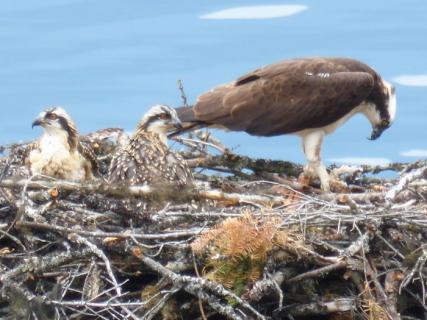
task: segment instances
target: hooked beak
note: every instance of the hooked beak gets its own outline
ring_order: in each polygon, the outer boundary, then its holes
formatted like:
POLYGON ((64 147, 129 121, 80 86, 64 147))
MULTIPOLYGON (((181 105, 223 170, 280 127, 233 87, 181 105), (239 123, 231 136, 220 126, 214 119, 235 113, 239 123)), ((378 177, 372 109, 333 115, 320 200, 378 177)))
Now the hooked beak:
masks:
POLYGON ((40 126, 44 124, 44 120, 40 118, 36 118, 38 119, 34 120, 32 124, 32 128, 34 128, 36 126, 40 126))
POLYGON ((175 118, 172 124, 173 128, 173 130, 169 131, 168 138, 172 138, 181 132, 184 128, 181 121, 177 118, 175 118))
POLYGON ((177 120, 175 121, 174 126, 177 130, 178 131, 183 129, 183 127, 182 123, 179 119, 175 119, 177 120))
POLYGON ((170 122, 171 127, 172 127, 178 131, 182 129, 182 124, 181 120, 177 119, 179 118, 173 117, 170 122))
POLYGON ((379 138, 386 129, 390 126, 388 122, 382 122, 382 123, 374 127, 372 131, 371 136, 371 137, 367 139, 371 140, 375 140, 379 138))

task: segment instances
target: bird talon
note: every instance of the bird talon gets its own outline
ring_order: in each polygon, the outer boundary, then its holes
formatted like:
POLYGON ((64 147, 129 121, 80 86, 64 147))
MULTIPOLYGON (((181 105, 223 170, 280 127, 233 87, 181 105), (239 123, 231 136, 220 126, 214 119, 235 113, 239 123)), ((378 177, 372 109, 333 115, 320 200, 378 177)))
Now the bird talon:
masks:
POLYGON ((298 178, 298 183, 299 183, 304 187, 309 187, 312 181, 312 178, 308 175, 304 173, 301 173, 298 178))

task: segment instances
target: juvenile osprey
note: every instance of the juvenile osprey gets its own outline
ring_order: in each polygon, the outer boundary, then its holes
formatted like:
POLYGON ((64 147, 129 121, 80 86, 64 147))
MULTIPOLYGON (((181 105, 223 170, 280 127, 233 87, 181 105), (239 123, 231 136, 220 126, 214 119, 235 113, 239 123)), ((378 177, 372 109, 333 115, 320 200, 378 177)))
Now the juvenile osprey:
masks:
POLYGON ((98 169, 98 164, 96 156, 90 146, 79 140, 79 135, 74 123, 64 109, 57 107, 53 107, 41 112, 38 118, 33 122, 32 126, 41 126, 44 132, 40 139, 31 146, 32 150, 30 152, 26 162, 29 166, 32 174, 42 174, 58 178, 76 181, 89 180, 93 178, 93 173, 97 173, 98 169))
POLYGON ((144 116, 138 125, 136 131, 125 146, 119 149, 113 157, 110 166, 108 179, 110 183, 115 184, 142 185, 146 184, 151 185, 174 185, 183 186, 192 184, 192 174, 185 161, 181 156, 170 149, 167 144, 167 133, 172 130, 181 129, 181 123, 177 116, 175 110, 163 105, 155 105, 144 116))
POLYGON ((232 82, 219 86, 208 92, 201 95, 194 106, 177 108, 178 116, 184 124, 184 131, 194 127, 213 126, 234 131, 244 131, 255 136, 272 136, 286 134, 295 134, 302 137, 303 148, 308 164, 305 169, 305 174, 310 177, 320 177, 322 190, 330 190, 330 179, 325 167, 321 162, 320 151, 324 136, 331 133, 356 113, 362 113, 367 117, 373 128, 370 139, 375 140, 392 124, 396 111, 395 87, 382 79, 378 73, 362 62, 345 58, 323 58, 319 57, 284 61, 258 69, 232 82))

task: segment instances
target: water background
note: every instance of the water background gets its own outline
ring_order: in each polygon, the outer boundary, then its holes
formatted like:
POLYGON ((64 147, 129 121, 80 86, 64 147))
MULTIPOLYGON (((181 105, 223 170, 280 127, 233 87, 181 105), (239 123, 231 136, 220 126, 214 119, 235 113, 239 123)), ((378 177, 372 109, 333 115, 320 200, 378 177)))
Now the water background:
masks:
MULTIPOLYGON (((31 130, 31 122, 44 107, 52 105, 63 105, 75 120, 82 134, 101 128, 118 126, 131 131, 145 111, 153 104, 164 103, 174 106, 181 105, 181 98, 175 81, 182 78, 190 104, 201 93, 219 84, 229 81, 260 66, 289 58, 307 56, 346 56, 362 60, 372 66, 397 87, 398 111, 395 124, 378 140, 373 142, 366 139, 370 134, 370 123, 361 116, 356 116, 324 141, 323 158, 329 160, 356 162, 408 161, 427 156, 427 75, 427 42, 427 0, 342 1, 338 0, 312 0, 293 2, 269 1, 270 5, 296 4, 306 6, 306 10, 287 17, 264 19, 200 19, 203 15, 233 7, 265 5, 265 1, 184 1, 46 0, 28 1, 2 0, 0 7, 0 144, 33 139, 41 133, 39 129, 31 130), (409 80, 399 80, 404 74, 409 80)), ((222 142, 239 153, 258 157, 304 161, 299 139, 290 135, 271 138, 259 138, 240 133, 215 132, 222 142)))

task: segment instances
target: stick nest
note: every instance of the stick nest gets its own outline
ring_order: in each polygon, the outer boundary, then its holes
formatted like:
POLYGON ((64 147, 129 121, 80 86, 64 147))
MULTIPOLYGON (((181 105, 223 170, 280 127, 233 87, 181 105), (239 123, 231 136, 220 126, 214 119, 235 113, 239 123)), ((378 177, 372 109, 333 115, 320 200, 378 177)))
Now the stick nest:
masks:
MULTIPOLYGON (((0 162, 0 314, 1 319, 410 319, 426 319, 427 235, 427 162, 397 163, 384 166, 330 167, 332 177, 347 182, 340 192, 322 193, 316 184, 306 185, 298 179, 303 167, 289 162, 250 158, 235 154, 206 132, 200 131, 178 140, 182 153, 194 169, 196 184, 195 189, 181 190, 166 186, 148 190, 142 187, 118 187, 109 185, 101 179, 90 183, 78 183, 39 176, 30 177, 24 165, 27 143, 3 147, 0 162), (394 178, 384 178, 383 171, 396 172, 394 178)), ((100 172, 105 175, 113 152, 127 137, 120 129, 106 129, 82 137, 94 147, 101 163, 100 172)))

